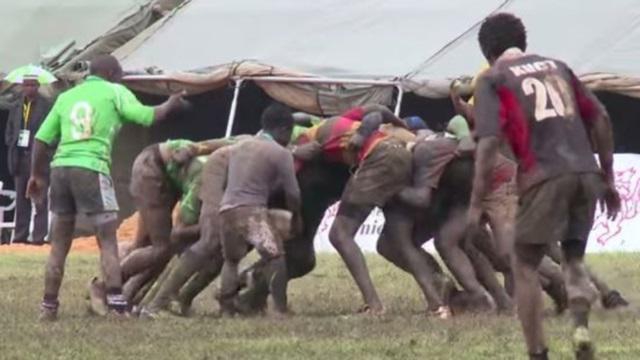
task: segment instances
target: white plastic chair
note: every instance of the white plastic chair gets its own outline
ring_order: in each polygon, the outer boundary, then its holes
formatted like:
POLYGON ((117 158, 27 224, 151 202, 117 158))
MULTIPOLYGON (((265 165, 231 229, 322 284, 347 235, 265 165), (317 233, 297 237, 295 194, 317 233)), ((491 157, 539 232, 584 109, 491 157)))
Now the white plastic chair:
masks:
POLYGON ((11 190, 4 190, 3 186, 3 182, 0 181, 0 197, 3 197, 2 203, 0 203, 0 239, 4 239, 6 235, 9 236, 9 240, 13 238, 13 232, 15 228, 15 221, 5 222, 5 212, 8 213, 14 211, 16 204, 16 192, 11 190), (4 205, 4 197, 9 199, 9 203, 4 205))

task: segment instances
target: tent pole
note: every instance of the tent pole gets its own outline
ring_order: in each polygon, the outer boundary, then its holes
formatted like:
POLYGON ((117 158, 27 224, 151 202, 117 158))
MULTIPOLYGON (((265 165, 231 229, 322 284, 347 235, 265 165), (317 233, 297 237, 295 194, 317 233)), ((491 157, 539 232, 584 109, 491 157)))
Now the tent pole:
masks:
POLYGON ((399 117, 403 98, 403 90, 402 86, 398 85, 396 85, 398 92, 395 109, 394 114, 399 117))
POLYGON ((389 80, 366 80, 360 79, 338 78, 328 78, 306 77, 280 76, 252 76, 244 78, 257 82, 262 82, 307 83, 332 84, 368 85, 373 86, 397 86, 399 81, 389 80))
POLYGON ((231 137, 232 133, 235 117, 237 106, 238 99, 241 85, 244 80, 240 78, 235 80, 234 94, 233 97, 230 109, 225 136, 226 137, 231 137))

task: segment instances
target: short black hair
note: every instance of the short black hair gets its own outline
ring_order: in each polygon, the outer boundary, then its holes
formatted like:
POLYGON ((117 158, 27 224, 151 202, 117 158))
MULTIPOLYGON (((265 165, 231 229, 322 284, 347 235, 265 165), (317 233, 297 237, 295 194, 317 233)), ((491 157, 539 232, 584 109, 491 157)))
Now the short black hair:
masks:
POLYGON ((90 74, 103 74, 110 71, 116 71, 120 66, 119 62, 116 57, 108 54, 102 54, 104 55, 99 55, 92 59, 89 66, 89 70, 90 74))
POLYGON ((510 13, 497 13, 486 18, 479 29, 478 39, 482 52, 487 59, 499 57, 504 51, 512 47, 516 47, 525 52, 527 46, 526 31, 521 19, 510 13))
POLYGON ((273 103, 266 108, 263 112, 261 116, 261 125, 263 129, 267 130, 271 130, 283 127, 292 127, 294 123, 292 112, 290 108, 282 104, 278 103, 273 103))

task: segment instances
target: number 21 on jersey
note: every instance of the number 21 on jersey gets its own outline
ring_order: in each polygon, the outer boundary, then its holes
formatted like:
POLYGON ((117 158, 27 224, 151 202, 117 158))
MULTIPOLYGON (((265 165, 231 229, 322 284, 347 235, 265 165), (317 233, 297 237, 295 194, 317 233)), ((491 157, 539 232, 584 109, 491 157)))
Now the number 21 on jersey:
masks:
POLYGON ((537 121, 542 121, 548 118, 557 117, 572 117, 574 113, 574 102, 568 84, 562 78, 552 75, 547 77, 542 81, 533 77, 526 77, 522 82, 522 89, 525 95, 535 95, 535 109, 534 116, 537 121))
POLYGON ((71 135, 74 140, 82 140, 91 137, 92 133, 93 113, 93 109, 91 105, 87 102, 82 101, 74 104, 71 110, 70 117, 72 126, 71 127, 71 135))

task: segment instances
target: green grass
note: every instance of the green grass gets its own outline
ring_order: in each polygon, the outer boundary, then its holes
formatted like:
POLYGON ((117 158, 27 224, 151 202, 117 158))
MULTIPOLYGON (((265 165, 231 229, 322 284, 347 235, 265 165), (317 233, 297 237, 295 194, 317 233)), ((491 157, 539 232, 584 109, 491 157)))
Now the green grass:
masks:
MULTIPOLYGON (((352 314, 361 304, 360 296, 340 259, 333 255, 320 255, 316 270, 306 278, 294 281, 290 287, 290 303, 297 316, 284 321, 267 318, 237 319, 217 319, 211 288, 202 294, 195 304, 196 316, 188 319, 172 318, 155 321, 98 319, 87 315, 84 297, 86 282, 97 270, 97 256, 77 255, 70 257, 62 290, 60 319, 57 323, 43 324, 36 321, 42 288, 42 275, 45 259, 44 255, 0 255, 0 359, 324 359, 524 359, 524 346, 516 318, 484 315, 459 317, 447 322, 426 318, 422 312, 423 302, 412 279, 376 256, 370 256, 368 260, 373 279, 389 311, 383 318, 372 318, 352 314)), ((640 318, 635 308, 621 312, 606 312, 597 307, 592 322, 593 335, 597 342, 599 359, 640 359, 640 318)), ((640 255, 607 254, 589 257, 593 269, 635 304, 640 303, 640 255)), ((545 321, 553 359, 567 359, 571 357, 570 326, 567 318, 550 318, 545 321)))

